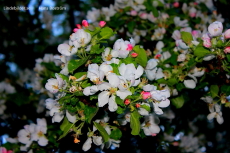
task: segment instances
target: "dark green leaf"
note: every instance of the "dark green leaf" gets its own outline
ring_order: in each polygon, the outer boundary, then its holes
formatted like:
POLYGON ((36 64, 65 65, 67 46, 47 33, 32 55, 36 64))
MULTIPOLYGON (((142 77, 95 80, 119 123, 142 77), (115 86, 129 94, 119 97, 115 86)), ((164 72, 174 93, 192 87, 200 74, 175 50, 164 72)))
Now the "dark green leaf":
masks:
POLYGON ((100 47, 100 44, 95 44, 97 45, 93 45, 90 50, 89 54, 100 54, 104 51, 105 47, 104 46, 100 47))
POLYGON ((230 95, 230 85, 224 85, 222 86, 221 87, 221 92, 227 94, 225 95, 230 95))
POLYGON ((102 137, 104 142, 108 142, 109 138, 109 136, 107 132, 106 131, 103 126, 102 126, 98 123, 97 122, 93 122, 95 127, 97 128, 100 133, 102 137))
POLYGON ((70 73, 74 73, 72 72, 74 71, 81 66, 87 62, 88 58, 83 58, 85 59, 79 59, 75 60, 73 59, 68 62, 68 70, 70 73))
POLYGON ((211 85, 210 90, 212 97, 213 98, 217 97, 219 92, 219 88, 218 85, 211 85))
POLYGON ((128 26, 128 30, 131 34, 133 32, 135 25, 136 25, 134 21, 130 21, 127 25, 128 26))
POLYGON ((92 107, 85 105, 84 112, 86 120, 86 122, 90 124, 92 119, 97 113, 99 109, 98 107, 92 107))
POLYGON ((71 128, 73 127, 75 123, 70 123, 67 118, 68 117, 65 117, 60 127, 60 128, 63 132, 64 133, 60 136, 58 140, 59 140, 66 136, 71 128))
POLYGON ((121 106, 125 106, 124 102, 125 101, 120 98, 121 97, 116 96, 115 100, 117 104, 121 106))
POLYGON ((111 28, 107 27, 106 27, 102 29, 100 33, 101 38, 99 39, 108 39, 115 34, 117 33, 113 32, 113 30, 111 28))
POLYGON ((125 109, 120 107, 119 105, 118 108, 116 111, 117 114, 121 114, 124 113, 125 109))
POLYGON ((111 63, 113 64, 109 64, 112 66, 113 70, 114 73, 118 75, 120 75, 118 67, 118 65, 114 63, 111 63))
POLYGON ((122 134, 121 130, 117 128, 116 128, 112 130, 110 136, 111 139, 118 140, 121 138, 122 134))
MULTIPOLYGON (((85 75, 86 76, 87 74, 87 72, 78 72, 73 75, 78 79, 85 75)), ((86 78, 86 77, 85 77, 85 78, 86 78)))
POLYGON ((181 108, 184 104, 185 101, 183 95, 177 97, 176 98, 172 98, 171 101, 173 105, 177 108, 181 108))

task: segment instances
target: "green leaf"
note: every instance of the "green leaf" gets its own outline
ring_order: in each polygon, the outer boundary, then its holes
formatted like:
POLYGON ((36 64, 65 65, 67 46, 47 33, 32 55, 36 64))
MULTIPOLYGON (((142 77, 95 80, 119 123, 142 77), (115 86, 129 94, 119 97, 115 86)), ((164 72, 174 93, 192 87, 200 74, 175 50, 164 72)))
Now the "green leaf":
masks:
POLYGON ((115 140, 119 140, 121 138, 122 134, 121 130, 117 128, 115 128, 115 129, 111 131, 110 138, 115 140))
POLYGON ((90 101, 95 100, 93 99, 98 99, 98 95, 91 95, 90 97, 90 101))
POLYGON ((169 80, 168 78, 167 84, 171 86, 172 86, 178 83, 178 79, 174 78, 170 78, 169 80))
POLYGON ((73 75, 78 79, 82 77, 83 75, 87 75, 87 72, 78 72, 73 75))
POLYGON ((115 34, 117 33, 112 31, 114 30, 110 29, 112 28, 106 27, 102 29, 100 33, 101 38, 100 39, 100 40, 104 39, 108 39, 115 34))
POLYGON ((176 86, 176 88, 179 92, 183 90, 182 89, 186 88, 184 87, 186 86, 182 83, 178 83, 176 86))
POLYGON ((183 95, 179 96, 175 98, 172 98, 171 100, 173 105, 178 109, 182 107, 183 106, 185 101, 183 95))
POLYGON ((221 92, 227 94, 225 95, 230 95, 230 86, 228 85, 225 85, 221 86, 221 92))
POLYGON ((63 132, 63 134, 59 137, 58 141, 59 140, 66 136, 70 130, 74 125, 76 122, 74 123, 70 123, 67 118, 68 117, 65 117, 60 127, 60 128, 63 132))
POLYGON ((97 27, 94 28, 96 29, 88 30, 90 29, 85 29, 85 33, 86 32, 90 33, 92 37, 99 32, 100 32, 101 28, 97 27))
POLYGON ((196 49, 194 51, 194 55, 200 58, 200 57, 204 57, 205 55, 210 54, 210 51, 206 49, 203 47, 196 47, 196 49))
POLYGON ((213 98, 217 97, 219 92, 219 88, 218 85, 211 85, 210 90, 212 97, 213 98))
POLYGON ((87 81, 89 80, 86 80, 81 83, 81 87, 85 88, 89 86, 91 86, 91 84, 87 81))
POLYGON ((141 49, 139 45, 138 45, 133 48, 134 52, 138 54, 138 55, 135 59, 135 61, 139 64, 144 68, 146 67, 147 63, 147 56, 145 51, 142 47, 141 49))
POLYGON ((227 57, 227 61, 230 62, 230 54, 227 54, 226 57, 227 57))
POLYGON ((125 106, 124 102, 120 97, 116 96, 115 99, 116 103, 121 106, 125 106))
POLYGON ((98 107, 92 107, 85 105, 84 112, 86 120, 86 122, 90 124, 92 119, 97 113, 99 109, 98 107))
POLYGON ((57 74, 64 80, 68 82, 69 80, 69 78, 63 74, 59 73, 57 74))
POLYGON ((120 75, 118 67, 118 65, 114 63, 111 63, 113 64, 109 64, 112 66, 113 70, 114 73, 118 75, 120 75))
POLYGON ((104 46, 100 48, 100 44, 98 44, 91 46, 91 48, 89 54, 100 54, 104 51, 105 47, 104 46))
POLYGON ((181 38, 186 44, 190 44, 193 39, 192 34, 188 32, 182 31, 181 34, 181 38))
POLYGON ((143 108, 147 110, 148 111, 152 110, 151 109, 150 106, 144 104, 140 106, 142 107, 140 108, 143 108))
POLYGON ((94 63, 100 63, 101 65, 102 61, 102 57, 100 56, 96 56, 91 60, 93 64, 94 63))
POLYGON ((98 123, 97 122, 93 122, 95 127, 97 128, 100 133, 102 137, 104 142, 108 142, 109 138, 109 136, 107 132, 106 131, 103 126, 102 126, 98 123))
POLYGON ((87 58, 74 60, 75 59, 73 59, 68 62, 68 70, 70 73, 74 73, 72 72, 74 71, 81 66, 87 62, 88 58, 87 56, 87 58))
POLYGON ((117 114, 121 114, 124 113, 125 109, 120 107, 119 105, 118 108, 116 111, 117 114))
POLYGON ((140 129, 140 123, 139 119, 140 115, 138 112, 139 111, 134 110, 136 111, 134 111, 131 113, 130 124, 131 130, 132 128, 131 134, 134 135, 139 135, 140 129))
POLYGON ((131 34, 133 32, 135 25, 136 25, 134 21, 130 21, 127 25, 128 26, 128 30, 131 34))
POLYGON ((158 11, 156 7, 152 7, 152 12, 154 16, 154 17, 158 17, 159 15, 158 11))

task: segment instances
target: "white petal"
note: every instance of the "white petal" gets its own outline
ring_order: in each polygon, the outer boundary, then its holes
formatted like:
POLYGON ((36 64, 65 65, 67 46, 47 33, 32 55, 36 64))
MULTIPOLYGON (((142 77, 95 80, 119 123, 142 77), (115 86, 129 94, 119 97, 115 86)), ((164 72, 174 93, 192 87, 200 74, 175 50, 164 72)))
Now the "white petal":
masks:
POLYGON ((213 113, 208 114, 207 119, 210 120, 211 120, 215 117, 216 113, 217 112, 213 112, 213 113))
POLYGON ((102 137, 100 136, 93 136, 92 135, 94 144, 98 146, 102 144, 103 140, 102 142, 102 137))
POLYGON ((162 115, 163 113, 163 112, 158 106, 156 103, 153 103, 154 107, 154 112, 158 115, 162 115))
POLYGON ((118 87, 120 80, 118 76, 114 73, 110 73, 107 77, 108 80, 112 87, 118 87))
POLYGON ((69 122, 74 123, 75 123, 77 118, 76 119, 76 115, 73 115, 68 112, 68 109, 66 112, 66 116, 69 121, 69 122))
POLYGON ((108 91, 105 91, 101 92, 98 96, 98 105, 99 107, 103 107, 104 105, 108 103, 110 94, 108 91))
POLYGON ((143 67, 139 65, 137 68, 137 70, 135 72, 135 79, 140 78, 144 71, 144 68, 143 67))
POLYGON ((55 113, 52 119, 53 124, 55 122, 59 122, 57 123, 62 122, 60 121, 64 118, 64 114, 62 113, 55 113))
POLYGON ((140 115, 144 116, 149 115, 149 113, 146 109, 142 108, 138 108, 140 109, 138 111, 140 115))
POLYGON ((39 138, 38 143, 40 146, 46 146, 48 143, 48 139, 44 136, 43 136, 39 138))
POLYGON ((225 121, 224 120, 223 117, 218 114, 217 114, 216 118, 218 123, 221 124, 225 121))
POLYGON ((143 85, 143 90, 146 91, 152 91, 157 89, 157 87, 153 85, 148 84, 144 86, 143 85))
POLYGON ((109 110, 112 112, 116 111, 118 107, 117 103, 115 101, 115 97, 113 94, 112 97, 109 98, 109 104, 108 102, 109 106, 109 110))
POLYGON ((184 84, 186 88, 194 89, 196 86, 196 84, 194 80, 184 80, 184 84))
POLYGON ((88 151, 91 147, 92 142, 92 138, 88 138, 84 144, 83 145, 82 150, 84 151, 88 151))
POLYGON ((124 100, 128 95, 132 95, 132 93, 131 92, 127 90, 123 91, 118 90, 116 93, 117 95, 118 96, 122 99, 124 100))
POLYGON ((170 104, 170 102, 167 98, 166 100, 162 100, 158 105, 159 107, 164 108, 169 106, 170 104))
POLYGON ((110 89, 112 87, 111 84, 108 83, 108 82, 104 82, 98 85, 98 90, 100 90, 101 91, 110 89))

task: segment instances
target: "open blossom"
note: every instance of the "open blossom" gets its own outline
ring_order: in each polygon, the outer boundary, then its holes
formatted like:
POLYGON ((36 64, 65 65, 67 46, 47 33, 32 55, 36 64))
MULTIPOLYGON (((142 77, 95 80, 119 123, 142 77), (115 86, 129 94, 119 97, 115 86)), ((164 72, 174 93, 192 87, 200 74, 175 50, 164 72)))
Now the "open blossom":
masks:
POLYGON ((155 116, 153 114, 149 114, 151 115, 145 116, 145 120, 141 125, 142 128, 145 134, 145 135, 149 136, 153 135, 151 136, 154 136, 158 133, 160 132, 160 128, 157 124, 159 123, 159 119, 155 116))
POLYGON ((222 124, 224 121, 223 116, 222 118, 221 106, 217 104, 213 104, 212 107, 209 108, 210 112, 211 113, 207 116, 208 120, 213 120, 211 119, 216 118, 217 122, 220 124, 222 124))
POLYGON ((221 22, 217 21, 216 21, 212 23, 208 26, 208 31, 212 37, 219 36, 221 35, 223 30, 223 26, 221 22))
POLYGON ((118 52, 118 57, 122 58, 126 58, 127 57, 129 53, 131 48, 135 46, 135 42, 134 39, 131 38, 130 41, 125 40, 127 41, 122 40, 124 39, 119 39, 114 43, 113 50, 118 52))
POLYGON ((77 30, 77 32, 71 34, 70 37, 70 43, 71 41, 74 46, 78 46, 78 49, 81 45, 83 47, 87 45, 91 40, 91 35, 87 32, 84 31, 84 29, 81 29, 77 30))
POLYGON ((65 81, 61 78, 60 77, 58 74, 55 74, 55 75, 57 79, 52 78, 48 80, 45 86, 45 88, 51 92, 52 93, 56 93, 60 90, 58 89, 61 89, 65 87, 65 81))

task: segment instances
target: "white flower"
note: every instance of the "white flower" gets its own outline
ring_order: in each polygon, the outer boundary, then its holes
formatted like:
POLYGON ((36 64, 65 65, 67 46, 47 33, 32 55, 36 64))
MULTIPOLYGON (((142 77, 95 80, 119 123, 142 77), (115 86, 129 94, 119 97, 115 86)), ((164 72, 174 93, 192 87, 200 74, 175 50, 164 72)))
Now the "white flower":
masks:
POLYGON ((0 82, 0 92, 4 92, 8 94, 12 94, 16 92, 15 88, 10 84, 8 82, 2 81, 4 82, 0 82))
POLYGON ((59 122, 64 118, 64 114, 61 110, 60 112, 60 106, 58 102, 57 101, 50 98, 48 99, 46 99, 46 108, 50 110, 50 116, 53 116, 52 121, 53 122, 59 122))
MULTIPOLYGON (((139 114, 143 116, 149 115, 149 110, 148 112, 145 108, 141 108, 141 106, 138 110, 139 114)), ((151 106, 147 103, 141 103, 141 105, 145 105, 149 107, 151 106)))
POLYGON ((92 136, 94 144, 98 146, 102 144, 103 142, 102 137, 100 136, 92 136))
MULTIPOLYGON (((111 51, 112 50, 108 47, 106 48, 105 48, 103 53, 102 54, 102 58, 104 62, 111 61, 114 57, 118 57, 118 52, 113 50, 111 51)), ((109 64, 108 62, 107 64, 109 64)))
POLYGON ((174 17, 174 24, 178 27, 187 27, 188 25, 188 20, 180 20, 180 17, 174 17))
POLYGON ((216 118, 217 122, 220 124, 222 124, 224 121, 223 116, 222 118, 221 106, 217 104, 214 104, 213 107, 210 108, 209 111, 210 109, 210 114, 207 116, 208 120, 213 120, 211 119, 216 118))
POLYGON ((35 131, 33 132, 31 137, 33 141, 37 141, 40 146, 46 146, 48 144, 48 140, 44 134, 46 134, 47 130, 47 124, 45 119, 44 118, 42 119, 37 119, 37 124, 35 128, 35 131))
POLYGON ((179 62, 181 62, 185 61, 186 57, 186 55, 184 54, 179 54, 177 58, 178 63, 179 62))
POLYGON ((51 92, 52 93, 56 93, 60 90, 59 89, 65 88, 65 83, 63 79, 61 78, 60 77, 58 74, 55 74, 55 75, 57 79, 52 78, 48 80, 45 86, 45 88, 51 92))
POLYGON ((91 35, 87 32, 84 31, 84 29, 78 29, 77 32, 73 33, 70 37, 71 42, 72 40, 73 45, 78 46, 76 45, 81 44, 79 45, 83 47, 86 46, 91 40, 91 35))
POLYGON ((207 55, 202 59, 205 61, 209 61, 216 57, 215 55, 211 54, 212 55, 207 55))
POLYGON ((217 21, 216 21, 212 23, 208 26, 208 31, 212 37, 219 36, 221 35, 223 30, 223 26, 221 22, 217 21))
POLYGON ((101 15, 102 13, 105 17, 105 20, 108 21, 110 21, 110 17, 114 16, 114 15, 116 12, 113 5, 111 3, 109 7, 102 7, 101 11, 102 11, 101 15))
POLYGON ((118 52, 118 57, 122 58, 126 58, 127 57, 129 53, 135 45, 135 42, 131 37, 130 41, 125 40, 127 41, 122 40, 124 39, 119 39, 114 43, 113 50, 118 52))
POLYGON ((60 44, 57 49, 58 49, 58 50, 62 55, 67 56, 71 56, 75 54, 76 52, 77 54, 78 48, 81 46, 76 44, 76 45, 62 44, 60 44))
POLYGON ((127 65, 123 63, 122 63, 119 68, 118 68, 121 75, 123 77, 128 81, 130 81, 131 85, 130 83, 130 86, 135 86, 139 84, 140 80, 135 80, 138 79, 139 79, 143 73, 144 71, 143 67, 139 65, 136 70, 136 68, 135 68, 134 64, 127 64, 127 65))
POLYGON ((159 123, 159 119, 157 118, 152 114, 148 115, 150 116, 145 116, 145 120, 142 124, 142 126, 141 124, 143 130, 145 134, 145 135, 150 136, 150 135, 154 136, 158 133, 160 132, 160 128, 157 124, 159 123))
POLYGON ((88 11, 86 16, 87 20, 90 20, 92 22, 96 22, 100 15, 100 10, 98 9, 92 8, 92 10, 88 11))
POLYGON ((75 114, 72 115, 71 112, 70 114, 68 110, 66 110, 66 116, 69 122, 74 123, 76 122, 77 118, 75 114))

